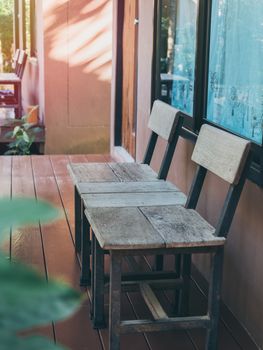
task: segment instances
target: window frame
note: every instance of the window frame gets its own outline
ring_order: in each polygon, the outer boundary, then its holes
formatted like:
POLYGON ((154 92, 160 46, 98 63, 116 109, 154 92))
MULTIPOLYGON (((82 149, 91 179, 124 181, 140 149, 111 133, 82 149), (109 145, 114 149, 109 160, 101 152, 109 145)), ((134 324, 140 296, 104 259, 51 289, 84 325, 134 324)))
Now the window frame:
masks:
MULTIPOLYGON (((211 22, 212 12, 212 0, 199 0, 197 17, 196 34, 195 78, 193 106, 193 117, 183 113, 185 117, 183 137, 193 142, 195 142, 200 129, 203 124, 208 124, 244 138, 246 138, 234 132, 224 128, 208 120, 206 116, 208 89, 208 78, 209 64, 210 42, 211 22)), ((155 0, 154 19, 154 43, 154 51, 152 83, 152 103, 156 98, 160 98, 160 41, 162 0, 155 0)), ((263 187, 263 147, 250 140, 252 143, 252 155, 253 159, 249 174, 249 179, 259 185, 263 187)))

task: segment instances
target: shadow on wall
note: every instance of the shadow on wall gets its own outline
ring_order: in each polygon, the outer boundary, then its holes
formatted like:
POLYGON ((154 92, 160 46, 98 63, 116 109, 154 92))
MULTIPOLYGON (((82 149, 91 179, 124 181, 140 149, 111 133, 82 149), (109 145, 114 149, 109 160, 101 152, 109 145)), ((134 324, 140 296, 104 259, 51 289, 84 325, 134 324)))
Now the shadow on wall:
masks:
POLYGON ((77 140, 79 145, 87 143, 87 134, 84 140, 84 131, 79 130, 81 127, 92 128, 92 137, 88 139, 94 151, 95 144, 100 141, 105 144, 109 142, 109 137, 102 128, 106 129, 109 134, 112 66, 112 2, 108 0, 95 0, 89 1, 85 0, 58 1, 46 0, 43 4, 44 10, 44 36, 45 58, 45 87, 46 109, 46 124, 55 124, 60 127, 77 128, 78 132, 71 130, 69 137, 70 142, 68 146, 70 150, 81 151, 81 149, 76 149, 74 144, 77 140))

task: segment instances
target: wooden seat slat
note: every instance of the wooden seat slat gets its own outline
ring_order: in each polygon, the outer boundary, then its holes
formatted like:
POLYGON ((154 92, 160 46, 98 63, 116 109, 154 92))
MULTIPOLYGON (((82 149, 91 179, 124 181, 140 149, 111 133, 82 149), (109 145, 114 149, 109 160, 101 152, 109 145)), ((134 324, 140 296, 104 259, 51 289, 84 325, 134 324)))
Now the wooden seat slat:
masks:
POLYGON ((157 175, 150 166, 146 164, 132 163, 110 163, 109 166, 113 169, 114 173, 118 176, 119 180, 123 182, 136 181, 158 181, 157 175))
POLYGON ((68 169, 72 178, 74 183, 76 184, 80 183, 95 182, 119 182, 118 178, 108 164, 108 163, 73 163, 68 165, 68 169))
POLYGON ((140 193, 155 192, 159 192, 166 191, 164 192, 175 191, 180 191, 177 187, 168 181, 160 180, 161 181, 139 182, 140 181, 134 182, 123 182, 113 183, 115 182, 107 183, 80 183, 76 185, 79 192, 84 194, 87 193, 133 193, 135 192, 140 193))
POLYGON ((138 208, 105 208, 89 208, 85 213, 93 230, 100 245, 104 249, 114 250, 137 249, 146 249, 165 248, 165 242, 158 232, 157 232, 138 208))
POLYGON ((141 207, 140 209, 158 232, 164 239, 167 248, 209 246, 213 246, 224 245, 226 238, 214 236, 215 228, 212 226, 194 210, 186 209, 181 206, 157 206, 155 207, 141 207))
POLYGON ((182 193, 178 191, 168 192, 162 191, 164 192, 131 193, 118 193, 116 196, 116 193, 83 194, 82 197, 84 204, 85 208, 96 207, 100 208, 107 207, 135 207, 140 206, 173 205, 184 205, 186 201, 186 196, 182 193))

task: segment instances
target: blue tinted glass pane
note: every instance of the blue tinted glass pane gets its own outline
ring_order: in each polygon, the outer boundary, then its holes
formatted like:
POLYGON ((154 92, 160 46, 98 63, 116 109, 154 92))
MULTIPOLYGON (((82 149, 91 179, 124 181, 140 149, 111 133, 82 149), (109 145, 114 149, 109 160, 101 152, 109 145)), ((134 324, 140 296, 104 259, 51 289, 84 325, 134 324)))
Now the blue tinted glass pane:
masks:
POLYGON ((187 0, 175 1, 163 0, 162 5, 162 18, 161 29, 160 52, 160 98, 186 113, 192 116, 193 108, 194 76, 195 64, 196 28, 196 21, 198 0, 187 0))
POLYGON ((250 139, 260 144, 262 143, 263 103, 263 71, 262 67, 263 49, 263 1, 253 0, 213 0, 210 53, 209 76, 208 102, 207 109, 207 119, 250 139))

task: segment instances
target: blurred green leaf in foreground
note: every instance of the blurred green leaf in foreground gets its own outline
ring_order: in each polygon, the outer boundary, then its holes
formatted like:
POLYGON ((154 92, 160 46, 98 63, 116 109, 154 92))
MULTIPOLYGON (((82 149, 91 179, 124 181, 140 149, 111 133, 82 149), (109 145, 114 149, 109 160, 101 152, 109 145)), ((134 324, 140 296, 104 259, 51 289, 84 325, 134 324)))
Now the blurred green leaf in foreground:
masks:
MULTIPOLYGON (((17 335, 33 328, 49 324, 54 321, 62 320, 68 317, 79 307, 81 298, 80 294, 65 284, 53 281, 46 282, 46 279, 33 269, 17 262, 11 262, 2 254, 0 254, 0 338, 1 350, 8 350, 12 349, 21 350, 43 350, 62 349, 50 340, 40 337, 29 337, 17 335)), ((55 207, 44 201, 39 201, 29 198, 13 198, 12 200, 8 199, 0 199, 0 242, 4 237, 4 232, 8 232, 10 227, 33 224, 48 222, 59 217, 59 211, 55 207)))

